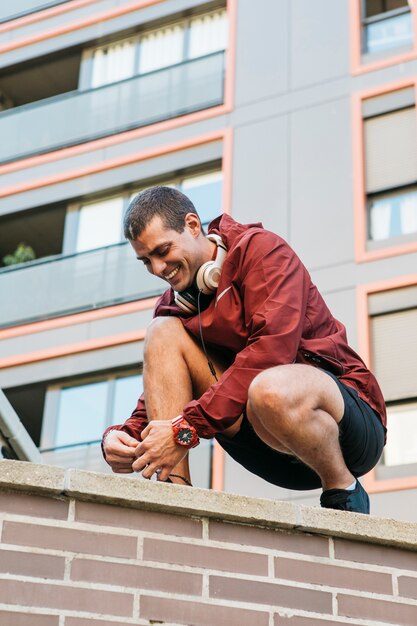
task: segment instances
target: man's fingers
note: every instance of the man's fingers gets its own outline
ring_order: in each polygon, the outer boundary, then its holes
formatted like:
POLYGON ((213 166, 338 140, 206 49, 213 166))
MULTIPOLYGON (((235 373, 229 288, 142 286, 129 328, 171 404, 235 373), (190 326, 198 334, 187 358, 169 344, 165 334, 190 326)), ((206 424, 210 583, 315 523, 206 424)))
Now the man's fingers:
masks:
POLYGON ((135 447, 138 445, 139 441, 123 431, 115 431, 117 432, 119 436, 119 440, 129 447, 135 447))

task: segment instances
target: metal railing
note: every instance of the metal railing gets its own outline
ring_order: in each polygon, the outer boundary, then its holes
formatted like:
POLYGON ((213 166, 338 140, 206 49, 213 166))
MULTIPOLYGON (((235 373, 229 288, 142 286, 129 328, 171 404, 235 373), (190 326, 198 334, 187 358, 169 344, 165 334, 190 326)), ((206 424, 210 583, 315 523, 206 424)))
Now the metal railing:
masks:
POLYGON ((162 293, 167 286, 159 279, 149 274, 144 266, 136 260, 129 244, 124 243, 69 256, 58 256, 0 269, 0 328, 57 316, 150 297, 162 293))
POLYGON ((7 22, 51 7, 69 2, 69 0, 3 0, 0 4, 0 23, 7 22))
POLYGON ((221 104, 224 96, 224 52, 222 51, 118 82, 85 91, 74 91, 6 110, 0 113, 0 162, 6 162, 34 154, 38 154, 111 135, 221 104))

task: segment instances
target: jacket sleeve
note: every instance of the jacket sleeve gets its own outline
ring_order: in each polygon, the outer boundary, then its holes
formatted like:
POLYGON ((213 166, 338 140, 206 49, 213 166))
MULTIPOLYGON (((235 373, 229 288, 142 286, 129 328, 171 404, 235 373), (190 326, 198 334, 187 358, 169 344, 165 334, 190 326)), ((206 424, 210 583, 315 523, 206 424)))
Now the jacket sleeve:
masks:
POLYGON ((141 433, 148 424, 148 423, 144 398, 144 393, 139 398, 135 409, 127 420, 123 424, 113 425, 109 427, 104 431, 101 444, 102 453, 105 459, 104 449, 103 445, 104 439, 109 432, 113 430, 117 430, 125 432, 140 442, 141 440, 141 433))
POLYGON ((305 316, 310 279, 308 273, 290 246, 276 235, 267 231, 259 231, 250 237, 245 248, 236 257, 235 282, 240 292, 249 336, 246 347, 236 355, 234 362, 224 373, 217 383, 211 386, 200 398, 187 404, 183 412, 184 417, 194 426, 201 437, 210 438, 232 425, 245 410, 249 386, 257 374, 270 367, 294 362, 305 322, 305 316))

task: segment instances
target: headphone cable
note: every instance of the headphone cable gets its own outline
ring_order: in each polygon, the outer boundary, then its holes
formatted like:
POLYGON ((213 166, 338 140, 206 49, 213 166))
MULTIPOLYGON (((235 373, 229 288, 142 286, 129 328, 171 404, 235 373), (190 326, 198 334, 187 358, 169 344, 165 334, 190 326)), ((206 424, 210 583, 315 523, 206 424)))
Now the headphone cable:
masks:
POLYGON ((202 328, 201 315, 200 300, 200 296, 203 290, 199 289, 198 293, 197 302, 199 321, 199 328, 202 347, 204 352, 207 359, 207 362, 211 373, 217 382, 218 382, 218 380, 214 366, 211 360, 210 359, 206 349, 203 337, 202 328))

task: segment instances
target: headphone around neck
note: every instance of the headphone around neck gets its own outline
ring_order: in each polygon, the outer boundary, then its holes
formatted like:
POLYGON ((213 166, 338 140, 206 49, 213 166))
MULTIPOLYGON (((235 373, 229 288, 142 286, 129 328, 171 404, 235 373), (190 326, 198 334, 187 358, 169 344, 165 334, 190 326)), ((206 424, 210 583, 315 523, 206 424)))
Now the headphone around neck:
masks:
POLYGON ((175 302, 181 309, 189 314, 195 314, 198 310, 198 299, 200 291, 203 296, 202 300, 203 304, 202 309, 206 308, 211 299, 210 296, 216 291, 219 284, 222 266, 227 253, 227 248, 219 235, 213 234, 208 234, 207 239, 214 242, 217 247, 215 259, 204 263, 198 270, 193 285, 183 292, 174 292, 174 298, 175 302))

